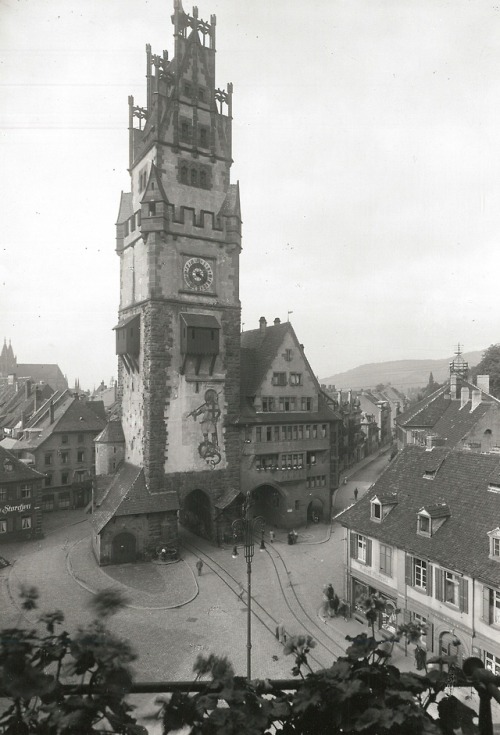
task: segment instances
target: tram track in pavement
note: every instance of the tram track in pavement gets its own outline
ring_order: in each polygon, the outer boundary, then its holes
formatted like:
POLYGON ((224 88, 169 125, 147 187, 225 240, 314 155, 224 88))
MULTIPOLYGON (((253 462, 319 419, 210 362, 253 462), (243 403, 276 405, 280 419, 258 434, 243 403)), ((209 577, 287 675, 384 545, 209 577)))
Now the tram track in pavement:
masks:
MULTIPOLYGON (((345 654, 345 649, 329 636, 304 607, 299 598, 290 577, 290 573, 280 552, 274 546, 271 552, 267 546, 266 551, 272 563, 280 589, 282 597, 291 616, 297 622, 300 632, 311 636, 316 642, 317 646, 332 657, 332 663, 337 657, 345 654)), ((204 564, 238 597, 246 604, 242 596, 242 587, 239 581, 207 551, 198 546, 184 536, 181 543, 187 551, 202 559, 204 564)), ((256 597, 252 594, 252 614, 272 635, 276 636, 276 629, 279 622, 259 601, 256 597)), ((322 669, 326 663, 319 660, 313 648, 308 655, 309 659, 322 669)))

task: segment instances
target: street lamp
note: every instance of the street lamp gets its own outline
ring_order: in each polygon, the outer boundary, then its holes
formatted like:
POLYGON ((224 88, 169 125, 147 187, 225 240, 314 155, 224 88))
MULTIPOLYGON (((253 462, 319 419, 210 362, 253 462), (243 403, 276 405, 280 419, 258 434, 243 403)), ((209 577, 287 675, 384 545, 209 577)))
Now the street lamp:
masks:
MULTIPOLYGON (((251 570, 252 560, 254 553, 254 534, 261 532, 260 552, 265 550, 264 537, 264 529, 265 521, 261 516, 255 517, 251 517, 251 493, 248 491, 242 507, 242 518, 236 520, 232 523, 233 537, 235 541, 242 536, 245 559, 247 563, 247 681, 251 680, 251 599, 251 570)), ((235 559, 238 555, 237 543, 234 544, 232 555, 235 559)))

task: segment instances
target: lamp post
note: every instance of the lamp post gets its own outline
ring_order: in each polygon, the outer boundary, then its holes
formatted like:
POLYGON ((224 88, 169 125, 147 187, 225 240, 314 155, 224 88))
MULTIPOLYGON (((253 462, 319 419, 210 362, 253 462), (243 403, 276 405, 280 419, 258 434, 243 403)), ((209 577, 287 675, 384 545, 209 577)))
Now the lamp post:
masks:
POLYGON ((261 532, 260 552, 265 550, 264 537, 264 530, 265 520, 260 516, 254 518, 251 515, 251 510, 252 504, 250 491, 248 491, 242 507, 242 518, 235 520, 232 524, 234 543, 232 558, 238 557, 237 539, 242 536, 245 559, 247 564, 247 680, 251 681, 251 650, 252 646, 251 637, 251 573, 252 561, 254 553, 254 534, 261 532))

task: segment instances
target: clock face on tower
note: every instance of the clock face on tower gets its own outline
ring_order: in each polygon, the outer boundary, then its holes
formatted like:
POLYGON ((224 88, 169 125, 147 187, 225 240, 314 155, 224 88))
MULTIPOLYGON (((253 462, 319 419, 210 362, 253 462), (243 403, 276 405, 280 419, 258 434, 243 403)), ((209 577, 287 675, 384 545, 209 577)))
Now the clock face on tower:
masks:
POLYGON ((198 257, 189 258, 185 263, 183 270, 184 280, 187 286, 191 290, 201 292, 208 291, 212 288, 213 280, 213 271, 210 263, 203 259, 198 257))

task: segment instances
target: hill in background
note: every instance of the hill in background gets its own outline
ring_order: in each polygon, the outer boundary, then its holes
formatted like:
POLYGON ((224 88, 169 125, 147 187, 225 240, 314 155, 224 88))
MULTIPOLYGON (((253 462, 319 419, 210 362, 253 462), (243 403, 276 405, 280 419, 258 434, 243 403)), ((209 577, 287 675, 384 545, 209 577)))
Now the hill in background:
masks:
MULTIPOLYGON (((390 384, 406 394, 412 388, 420 388, 428 384, 429 376, 432 371, 434 379, 437 383, 443 383, 449 376, 449 365, 453 357, 443 359, 431 360, 404 360, 365 364, 344 372, 320 379, 320 384, 333 385, 341 389, 350 389, 373 388, 379 384, 390 384)), ((478 364, 482 357, 484 350, 464 353, 463 357, 469 364, 471 368, 478 364)))

